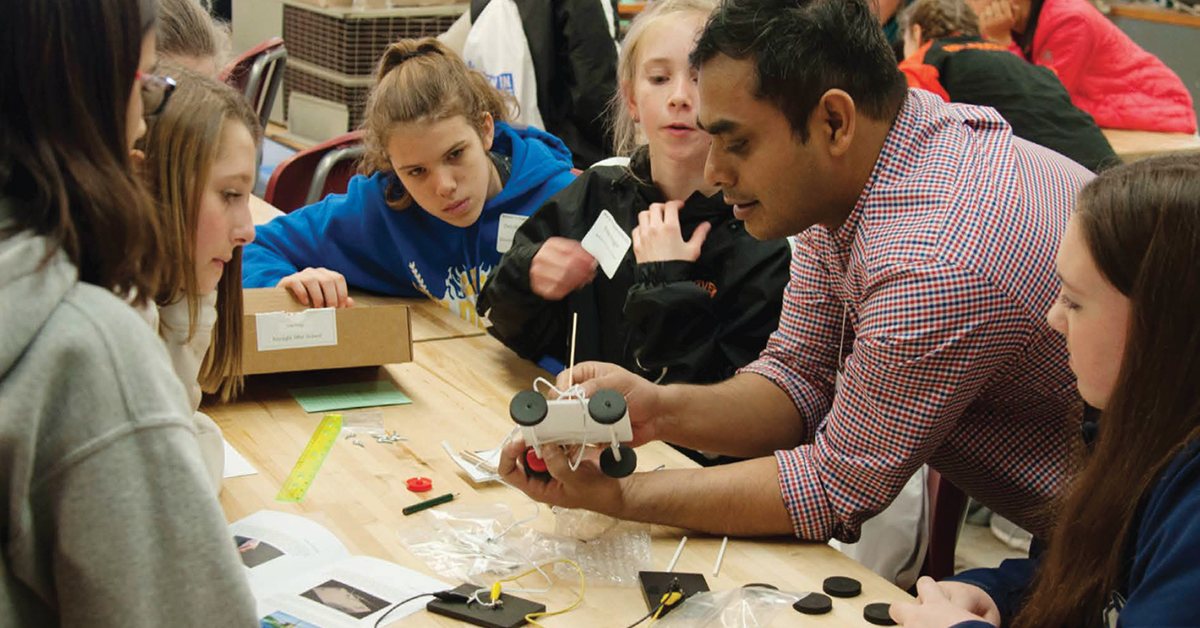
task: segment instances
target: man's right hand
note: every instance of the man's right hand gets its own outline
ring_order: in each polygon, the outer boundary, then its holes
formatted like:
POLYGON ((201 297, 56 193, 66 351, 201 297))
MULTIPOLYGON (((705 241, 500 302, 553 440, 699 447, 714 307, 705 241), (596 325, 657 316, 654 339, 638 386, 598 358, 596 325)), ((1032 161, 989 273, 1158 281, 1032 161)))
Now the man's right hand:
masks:
MULTIPOLYGON (((598 391, 604 389, 613 389, 625 396, 633 431, 633 441, 629 444, 634 447, 658 439, 658 421, 663 413, 661 387, 614 364, 599 362, 583 362, 574 367, 573 383, 583 387, 585 394, 589 398, 598 391)), ((566 390, 571 379, 569 370, 564 370, 557 378, 556 387, 560 390, 566 390)))
POLYGON ((557 301, 593 280, 595 276, 598 264, 594 257, 584 249, 578 241, 560 237, 551 237, 544 242, 531 262, 530 271, 530 285, 533 292, 546 300, 557 301))
POLYGON ((325 268, 307 268, 303 271, 284 277, 277 286, 287 288, 301 304, 314 308, 333 307, 340 308, 351 307, 355 304, 353 298, 349 297, 346 280, 342 274, 325 268))

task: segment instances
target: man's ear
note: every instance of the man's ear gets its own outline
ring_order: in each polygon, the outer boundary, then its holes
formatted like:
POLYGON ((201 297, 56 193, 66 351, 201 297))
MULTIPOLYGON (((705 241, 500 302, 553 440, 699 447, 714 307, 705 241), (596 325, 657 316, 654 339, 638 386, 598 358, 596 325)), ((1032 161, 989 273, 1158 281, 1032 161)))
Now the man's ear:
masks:
POLYGON ((852 97, 841 89, 832 89, 824 93, 818 102, 812 120, 810 135, 825 143, 831 156, 840 158, 848 151, 852 143, 856 127, 856 107, 852 97))

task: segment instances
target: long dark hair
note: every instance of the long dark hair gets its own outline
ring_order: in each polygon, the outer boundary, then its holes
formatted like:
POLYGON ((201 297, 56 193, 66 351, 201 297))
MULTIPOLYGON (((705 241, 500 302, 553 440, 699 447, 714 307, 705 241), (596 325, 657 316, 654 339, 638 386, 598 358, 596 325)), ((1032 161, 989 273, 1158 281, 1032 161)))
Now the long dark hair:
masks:
POLYGON ((1189 443, 1200 437, 1200 327, 1196 323, 1196 301, 1200 294, 1200 275, 1194 266, 1200 257, 1200 155, 1170 155, 1123 165, 1104 172, 1079 194, 1077 217, 1090 252, 1103 276, 1132 302, 1127 340, 1117 382, 1101 417, 1094 451, 1088 454, 1065 499, 1061 515, 1031 597, 1015 622, 1016 627, 1095 626, 1111 592, 1121 588, 1140 501, 1166 466, 1189 443))
POLYGON ((30 230, 51 240, 51 256, 60 248, 79 270, 81 280, 127 295, 135 289, 140 302, 153 295, 162 253, 156 239, 152 204, 133 174, 127 143, 127 110, 140 58, 142 38, 154 27, 157 7, 154 0, 43 0, 6 3, 0 29, 0 48, 7 55, 0 69, 0 193, 14 202, 16 230, 30 230))

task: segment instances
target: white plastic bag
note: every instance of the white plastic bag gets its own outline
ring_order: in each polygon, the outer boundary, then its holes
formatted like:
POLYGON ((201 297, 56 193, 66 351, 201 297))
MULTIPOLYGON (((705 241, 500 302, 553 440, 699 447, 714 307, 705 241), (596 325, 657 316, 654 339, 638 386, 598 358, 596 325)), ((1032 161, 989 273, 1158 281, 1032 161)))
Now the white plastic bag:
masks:
POLYGON ((520 110, 516 123, 545 129, 538 106, 537 83, 531 55, 518 9, 514 0, 490 0, 471 26, 464 45, 462 55, 468 66, 484 73, 499 90, 512 94, 520 104, 520 110))
MULTIPOLYGON (((649 525, 623 522, 581 511, 564 510, 558 514, 558 528, 555 534, 545 533, 517 523, 511 509, 503 504, 450 504, 441 508, 426 510, 400 528, 399 535, 406 548, 423 561, 432 571, 452 580, 487 584, 559 559, 571 559, 579 565, 589 584, 628 586, 637 585, 637 571, 648 569, 651 561, 649 525)), ((575 571, 567 565, 559 564, 553 569, 560 577, 573 578, 575 571)))
POLYGON ((654 625, 661 628, 757 628, 769 625, 778 613, 804 597, 808 593, 795 593, 751 586, 731 590, 713 591, 693 595, 654 625))

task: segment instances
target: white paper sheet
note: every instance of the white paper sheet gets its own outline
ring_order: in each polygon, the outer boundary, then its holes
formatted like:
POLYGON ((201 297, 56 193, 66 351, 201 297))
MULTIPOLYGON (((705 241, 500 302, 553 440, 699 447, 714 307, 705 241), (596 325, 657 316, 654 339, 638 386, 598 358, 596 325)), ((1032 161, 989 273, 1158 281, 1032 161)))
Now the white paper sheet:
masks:
POLYGON ((223 438, 224 453, 225 451, 224 463, 223 478, 229 478, 253 475, 259 473, 243 456, 226 441, 223 438))
POLYGON ((608 278, 612 279, 629 250, 633 240, 624 231, 607 210, 603 210, 598 218, 580 243, 582 247, 595 258, 608 278))
MULTIPOLYGON (((359 556, 348 558, 328 566, 300 574, 286 583, 279 591, 258 601, 259 617, 279 616, 281 612, 320 628, 372 628, 378 619, 395 604, 420 594, 445 590, 453 587, 443 582, 383 560, 359 556)), ((388 614, 387 623, 392 623, 423 609, 431 598, 425 597, 407 603, 388 614)))
POLYGON ((285 582, 299 573, 341 560, 349 556, 349 552, 333 533, 317 523, 303 517, 275 511, 261 510, 230 525, 230 531, 241 554, 252 591, 258 600, 275 592, 285 582))
POLYGON ((473 452, 485 460, 487 464, 479 465, 465 459, 455 453, 453 449, 447 441, 443 441, 442 446, 451 459, 466 472, 471 481, 478 484, 492 482, 497 480, 496 470, 500 459, 500 449, 481 450, 473 452))

